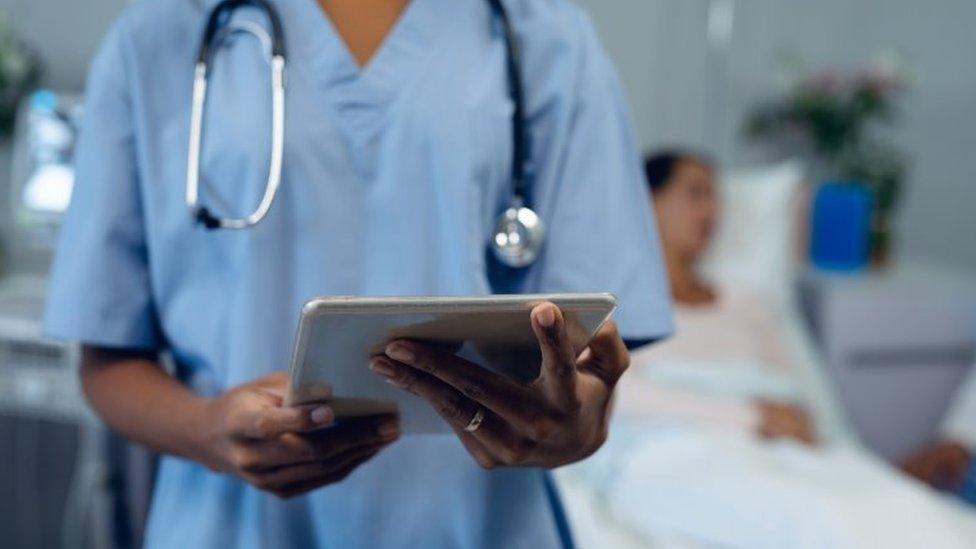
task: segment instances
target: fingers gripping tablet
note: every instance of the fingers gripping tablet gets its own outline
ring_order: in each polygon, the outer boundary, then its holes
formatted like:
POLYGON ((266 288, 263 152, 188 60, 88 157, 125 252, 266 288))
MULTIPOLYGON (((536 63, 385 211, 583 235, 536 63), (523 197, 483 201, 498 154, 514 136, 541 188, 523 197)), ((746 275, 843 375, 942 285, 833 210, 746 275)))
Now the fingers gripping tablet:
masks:
POLYGON ((370 358, 383 354, 387 344, 394 340, 407 339, 443 347, 483 367, 522 383, 529 383, 538 377, 541 360, 538 342, 531 325, 530 312, 534 305, 548 300, 558 306, 566 319, 568 335, 575 353, 581 352, 617 306, 612 294, 553 294, 549 295, 506 295, 447 297, 384 297, 380 298, 326 297, 309 300, 302 310, 292 361, 287 402, 294 405, 328 401, 339 419, 385 413, 400 413, 403 433, 449 432, 450 428, 423 400, 392 387, 368 369, 370 358))

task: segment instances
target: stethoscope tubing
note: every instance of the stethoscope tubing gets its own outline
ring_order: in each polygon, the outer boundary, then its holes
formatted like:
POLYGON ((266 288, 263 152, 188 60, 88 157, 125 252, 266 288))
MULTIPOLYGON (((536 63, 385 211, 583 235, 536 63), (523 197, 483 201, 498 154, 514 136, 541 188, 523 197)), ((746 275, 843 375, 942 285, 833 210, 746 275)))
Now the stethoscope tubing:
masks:
POLYGON ((285 90, 285 58, 281 55, 273 55, 271 59, 272 124, 271 154, 265 190, 256 209, 246 217, 238 218, 228 218, 216 217, 204 207, 199 205, 199 168, 203 129, 203 113, 207 95, 208 82, 207 75, 208 67, 206 63, 200 62, 196 63, 191 111, 186 184, 186 203, 193 217, 197 219, 209 228, 244 229, 252 227, 264 219, 273 203, 281 182, 284 144, 285 90))
POLYGON ((186 204, 192 216, 209 229, 246 229, 254 226, 264 219, 273 203, 281 182, 284 145, 285 103, 285 75, 286 67, 284 39, 280 18, 272 5, 265 0, 225 0, 214 8, 208 19, 195 67, 191 107, 186 182, 186 204), (219 33, 233 10, 243 5, 252 5, 263 11, 270 21, 272 36, 268 37, 250 25, 238 26, 238 29, 253 34, 260 39, 270 60, 272 111, 272 134, 269 167, 264 192, 256 209, 247 216, 239 218, 218 217, 199 204, 200 172, 200 157, 203 135, 203 119, 208 89, 209 67, 215 53, 213 47, 221 37, 219 33))
MULTIPOLYGON (((211 12, 208 18, 194 71, 187 162, 185 201, 192 217, 208 229, 247 229, 255 226, 268 214, 280 186, 284 146, 285 90, 285 57, 284 34, 280 19, 274 6, 267 0, 223 0, 211 12), (203 138, 204 112, 206 106, 210 65, 216 53, 214 46, 220 42, 229 25, 228 20, 234 10, 245 5, 253 6, 264 12, 270 22, 271 36, 259 26, 250 23, 237 25, 231 30, 251 33, 262 42, 271 67, 272 117, 272 135, 269 167, 264 192, 256 209, 246 217, 234 218, 219 217, 200 204, 200 156, 203 138)), ((520 50, 509 16, 500 0, 487 0, 491 10, 501 23, 505 41, 508 94, 513 104, 511 127, 513 143, 512 171, 511 175, 512 193, 508 207, 499 218, 494 235, 489 244, 500 262, 514 268, 525 267, 536 260, 545 238, 545 226, 538 215, 527 205, 527 178, 529 174, 529 136, 526 129, 520 50)))

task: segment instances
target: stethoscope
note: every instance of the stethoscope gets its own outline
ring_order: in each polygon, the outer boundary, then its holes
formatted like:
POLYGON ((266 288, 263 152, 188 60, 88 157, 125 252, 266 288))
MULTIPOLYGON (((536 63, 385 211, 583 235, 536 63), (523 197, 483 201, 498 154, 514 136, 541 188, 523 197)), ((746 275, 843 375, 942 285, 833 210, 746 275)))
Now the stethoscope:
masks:
MULTIPOLYGON (((186 182, 186 202, 193 219, 208 229, 244 229, 253 227, 267 215, 280 185, 284 141, 285 78, 285 46, 282 25, 277 11, 268 0, 223 0, 213 8, 208 17, 195 67, 190 124, 186 182), (209 65, 216 51, 215 45, 234 33, 249 33, 260 41, 270 65, 271 75, 272 127, 271 154, 265 189, 257 208, 246 217, 234 218, 217 216, 199 202, 199 170, 203 117, 207 93, 209 65), (271 34, 262 26, 250 21, 230 21, 232 12, 241 6, 251 6, 263 11, 269 22, 271 34)), ((541 219, 527 204, 527 177, 529 169, 528 135, 526 130, 520 54, 512 26, 501 0, 486 0, 503 26, 506 47, 507 92, 514 106, 511 124, 513 155, 511 178, 512 191, 509 204, 499 217, 489 244, 496 258, 504 265, 515 268, 528 266, 537 258, 544 242, 545 228, 541 219)))

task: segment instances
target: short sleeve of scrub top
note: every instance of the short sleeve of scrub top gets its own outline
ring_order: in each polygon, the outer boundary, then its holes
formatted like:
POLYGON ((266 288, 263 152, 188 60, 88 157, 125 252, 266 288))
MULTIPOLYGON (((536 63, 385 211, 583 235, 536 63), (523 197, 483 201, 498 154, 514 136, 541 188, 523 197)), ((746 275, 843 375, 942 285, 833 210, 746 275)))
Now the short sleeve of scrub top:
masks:
POLYGON ((94 58, 89 73, 82 127, 75 151, 75 181, 70 204, 63 221, 48 295, 44 329, 49 335, 112 348, 156 349, 162 345, 151 293, 137 172, 136 141, 133 110, 125 77, 120 30, 117 24, 110 32, 94 58))
MULTIPOLYGON (((566 0, 505 0, 521 43, 534 176, 529 198, 549 227, 545 250, 532 268, 507 272, 492 261, 486 245, 510 194, 511 134, 503 42, 486 1, 412 0, 368 66, 358 67, 314 0, 276 0, 288 46, 285 153, 281 188, 268 216, 252 230, 207 232, 192 222, 184 198, 189 109, 195 54, 204 19, 217 0, 141 0, 131 3, 107 37, 91 68, 82 133, 76 152, 76 186, 63 224, 43 327, 50 336, 108 347, 163 349, 172 354, 180 380, 195 393, 210 396, 287 366, 298 313, 304 300, 321 295, 453 295, 495 292, 611 291, 620 299, 617 320, 625 338, 658 339, 671 329, 668 299, 648 200, 619 83, 584 14, 566 0)), ((404 436, 341 482, 284 502, 236 478, 172 455, 160 458, 144 546, 247 549, 263 547, 452 547, 457 548, 566 547, 572 544, 549 472, 530 468, 480 469, 454 435, 404 436)), ((222 46, 212 70, 201 159, 201 199, 232 214, 248 213, 267 178, 269 121, 268 67, 254 41, 235 39, 222 46)), ((242 8, 233 17, 265 24, 253 8, 242 8)))

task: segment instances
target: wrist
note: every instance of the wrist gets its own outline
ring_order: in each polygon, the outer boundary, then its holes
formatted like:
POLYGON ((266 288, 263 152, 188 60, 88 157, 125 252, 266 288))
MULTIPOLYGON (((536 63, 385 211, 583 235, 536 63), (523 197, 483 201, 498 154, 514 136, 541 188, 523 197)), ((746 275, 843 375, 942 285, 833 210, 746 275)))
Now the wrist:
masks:
POLYGON ((216 410, 218 397, 203 397, 195 395, 186 404, 186 420, 181 434, 183 442, 184 456, 213 470, 221 470, 218 446, 218 437, 214 435, 218 431, 216 418, 220 416, 216 410))

